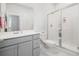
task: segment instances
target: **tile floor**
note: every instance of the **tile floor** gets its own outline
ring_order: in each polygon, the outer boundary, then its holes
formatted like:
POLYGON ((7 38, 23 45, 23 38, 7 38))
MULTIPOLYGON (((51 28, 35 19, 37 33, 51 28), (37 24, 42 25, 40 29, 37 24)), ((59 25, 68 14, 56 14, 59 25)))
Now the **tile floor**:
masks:
POLYGON ((79 54, 74 52, 72 52, 66 49, 62 48, 59 47, 53 44, 47 43, 46 45, 43 43, 41 43, 40 47, 41 45, 40 50, 40 56, 78 56, 79 54), (49 47, 49 45, 50 45, 50 46, 49 47))

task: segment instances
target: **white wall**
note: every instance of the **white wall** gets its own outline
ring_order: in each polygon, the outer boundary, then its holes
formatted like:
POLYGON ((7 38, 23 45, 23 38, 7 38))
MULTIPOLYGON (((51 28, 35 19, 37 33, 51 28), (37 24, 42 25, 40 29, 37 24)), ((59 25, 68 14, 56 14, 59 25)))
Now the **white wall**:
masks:
POLYGON ((18 15, 20 18, 20 30, 27 30, 30 29, 28 30, 33 29, 32 25, 33 27, 33 9, 29 7, 25 7, 17 4, 6 4, 6 8, 7 14, 16 15, 18 15))
POLYGON ((36 4, 36 6, 34 8, 34 16, 35 14, 34 21, 34 28, 36 31, 45 32, 47 31, 47 14, 54 10, 54 6, 53 8, 52 4, 46 4, 48 3, 44 4, 46 3, 38 3, 40 4, 36 4))
POLYGON ((60 3, 56 4, 55 8, 56 10, 67 7, 68 6, 72 4, 73 3, 60 3))
POLYGON ((45 38, 47 37, 47 14, 53 11, 54 11, 55 7, 54 8, 53 4, 49 3, 33 3, 35 4, 27 3, 29 4, 24 4, 22 5, 27 5, 32 7, 34 10, 34 29, 35 31, 44 32, 45 38))

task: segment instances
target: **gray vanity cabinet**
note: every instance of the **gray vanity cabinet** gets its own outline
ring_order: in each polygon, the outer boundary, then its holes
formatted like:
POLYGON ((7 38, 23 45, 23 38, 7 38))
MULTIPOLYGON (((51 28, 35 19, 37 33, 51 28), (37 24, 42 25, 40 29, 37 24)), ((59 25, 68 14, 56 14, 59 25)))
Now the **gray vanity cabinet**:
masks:
POLYGON ((6 39, 4 41, 0 42, 0 56, 36 56, 40 55, 40 35, 38 34, 34 35, 31 35, 19 37, 6 39))
POLYGON ((21 44, 19 44, 18 49, 18 56, 32 56, 32 41, 28 41, 30 42, 25 42, 21 44))
POLYGON ((40 54, 40 35, 38 33, 37 35, 33 35, 33 56, 39 56, 40 54))
POLYGON ((11 46, 3 48, 0 49, 0 56, 17 56, 17 45, 12 45, 14 46, 11 46))

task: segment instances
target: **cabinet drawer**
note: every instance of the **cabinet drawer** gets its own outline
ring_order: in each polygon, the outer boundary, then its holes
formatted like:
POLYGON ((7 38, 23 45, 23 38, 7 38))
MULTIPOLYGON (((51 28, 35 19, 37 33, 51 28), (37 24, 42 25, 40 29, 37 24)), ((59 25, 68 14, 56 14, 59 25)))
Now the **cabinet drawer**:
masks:
POLYGON ((33 40, 33 48, 40 47, 40 39, 36 39, 38 40, 33 40))
POLYGON ((37 35, 33 35, 33 39, 39 39, 40 38, 40 34, 35 34, 37 35))
POLYGON ((1 42, 0 43, 0 48, 3 47, 15 44, 22 42, 23 42, 27 41, 32 40, 32 36, 28 36, 26 37, 20 37, 7 39, 1 42))
POLYGON ((28 41, 32 40, 32 36, 28 36, 24 37, 26 36, 18 38, 17 38, 19 43, 22 42, 28 41))
POLYGON ((19 41, 16 39, 7 39, 5 40, 0 42, 0 48, 3 47, 15 44, 19 41))
POLYGON ((37 48, 33 50, 33 56, 39 56, 40 54, 40 48, 37 48))

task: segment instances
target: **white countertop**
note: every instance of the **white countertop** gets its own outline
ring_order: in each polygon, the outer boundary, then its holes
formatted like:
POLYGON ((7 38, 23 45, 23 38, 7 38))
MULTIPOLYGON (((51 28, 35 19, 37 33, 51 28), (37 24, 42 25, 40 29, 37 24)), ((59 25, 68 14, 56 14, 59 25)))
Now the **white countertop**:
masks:
POLYGON ((0 41, 5 39, 14 38, 18 37, 31 35, 35 34, 39 34, 39 32, 35 32, 34 30, 23 30, 25 31, 21 31, 9 32, 1 32, 0 35, 0 41))

